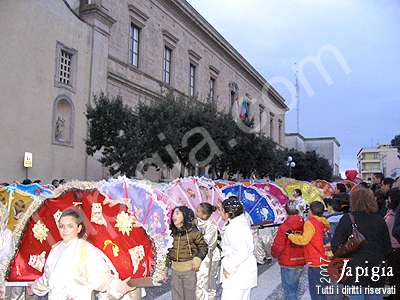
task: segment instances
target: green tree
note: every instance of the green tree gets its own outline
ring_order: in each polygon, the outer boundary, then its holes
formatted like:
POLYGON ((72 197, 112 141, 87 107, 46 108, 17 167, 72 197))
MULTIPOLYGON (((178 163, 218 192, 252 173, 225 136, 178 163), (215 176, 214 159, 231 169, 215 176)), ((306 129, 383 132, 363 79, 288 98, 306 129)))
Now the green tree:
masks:
POLYGON ((292 177, 298 180, 313 181, 311 180, 322 179, 330 181, 332 178, 332 169, 327 159, 321 157, 314 151, 306 152, 306 153, 298 151, 294 149, 289 150, 284 150, 279 153, 279 164, 276 172, 278 176, 289 177, 289 168, 286 164, 287 158, 291 156, 296 165, 292 170, 292 177))
MULTIPOLYGON (((303 153, 292 150, 288 151, 277 150, 276 145, 271 139, 241 130, 230 114, 218 111, 215 102, 203 102, 193 98, 181 97, 176 97, 170 93, 166 97, 146 103, 141 102, 134 108, 124 105, 121 97, 109 97, 103 94, 94 98, 94 105, 87 107, 87 116, 89 131, 86 143, 88 155, 93 155, 98 151, 101 157, 100 162, 107 167, 112 175, 122 174, 135 177, 137 168, 152 165, 171 168, 177 161, 187 168, 194 168, 197 161, 200 167, 208 165, 217 178, 221 178, 226 173, 233 175, 238 173, 245 177, 255 174, 260 177, 288 176, 288 169, 286 161, 288 155, 292 155, 297 165, 293 170, 293 177, 306 180, 319 178, 326 179, 331 176, 329 164, 314 153, 303 153)), ((246 124, 251 128, 253 124, 246 124)))
POLYGON ((391 145, 394 147, 396 147, 400 152, 400 135, 396 135, 391 141, 391 145))

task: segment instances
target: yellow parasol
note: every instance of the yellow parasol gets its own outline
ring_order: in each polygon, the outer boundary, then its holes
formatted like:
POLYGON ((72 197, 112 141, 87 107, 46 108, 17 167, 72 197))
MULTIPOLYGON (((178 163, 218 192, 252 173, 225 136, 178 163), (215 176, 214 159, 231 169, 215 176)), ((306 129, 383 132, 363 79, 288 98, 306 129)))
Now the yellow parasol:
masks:
POLYGON ((286 190, 286 186, 287 186, 291 183, 292 183, 296 182, 296 180, 292 178, 283 177, 281 178, 276 180, 275 183, 283 189, 286 190))
POLYGON ((9 220, 0 220, 2 222, 6 221, 8 229, 12 231, 14 230, 15 226, 18 221, 29 207, 33 200, 32 196, 10 186, 11 187, 0 187, 0 202, 4 205, 7 211, 5 218, 9 220))
POLYGON ((290 199, 295 189, 300 189, 302 192, 302 198, 306 201, 308 202, 319 201, 323 203, 323 195, 319 189, 315 186, 310 183, 302 181, 298 181, 291 183, 286 186, 286 190, 289 196, 290 199))

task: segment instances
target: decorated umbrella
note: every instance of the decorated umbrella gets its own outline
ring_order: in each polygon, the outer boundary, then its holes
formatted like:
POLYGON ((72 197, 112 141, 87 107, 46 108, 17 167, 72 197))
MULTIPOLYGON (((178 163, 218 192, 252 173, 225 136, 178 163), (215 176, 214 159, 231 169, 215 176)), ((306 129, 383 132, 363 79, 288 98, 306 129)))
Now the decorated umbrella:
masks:
POLYGON ((302 181, 297 181, 295 182, 290 184, 286 186, 286 189, 288 193, 288 195, 292 195, 294 190, 299 188, 302 192, 302 198, 308 202, 319 201, 323 202, 323 195, 319 189, 315 186, 310 183, 302 181))
POLYGON ((253 186, 259 189, 261 189, 266 193, 272 197, 276 198, 279 202, 281 205, 285 205, 286 203, 289 199, 285 191, 278 185, 274 183, 270 182, 266 183, 254 183, 253 186))
POLYGON ((318 188, 322 193, 325 199, 326 198, 331 198, 335 191, 333 186, 328 182, 324 180, 316 180, 311 182, 311 184, 312 184, 318 188))
POLYGON ((12 232, 16 225, 21 218, 25 213, 33 201, 36 197, 32 195, 17 189, 17 185, 10 185, 5 187, 0 187, 0 202, 6 207, 7 211, 7 219, 8 217, 7 226, 12 232))
POLYGON ((107 201, 116 202, 121 204, 125 204, 141 225, 145 228, 147 232, 158 236, 163 239, 164 245, 166 249, 172 247, 172 238, 170 235, 169 227, 168 208, 164 203, 168 200, 162 192, 153 190, 151 187, 141 182, 129 179, 125 177, 120 177, 117 179, 113 179, 106 181, 102 181, 98 183, 98 188, 101 193, 107 197, 107 201))
POLYGON ((52 197, 53 196, 53 192, 50 190, 36 183, 31 183, 33 184, 26 185, 22 184, 18 184, 16 185, 17 189, 31 195, 36 196, 52 197))
POLYGON ((226 186, 231 185, 237 183, 233 181, 218 179, 220 180, 215 180, 214 182, 216 186, 220 189, 224 188, 226 186))
POLYGON ((172 208, 167 204, 171 202, 170 201, 169 197, 163 192, 166 188, 168 185, 168 183, 162 182, 163 183, 155 182, 145 179, 141 179, 143 180, 134 180, 134 181, 150 186, 157 196, 158 200, 166 205, 168 212, 168 220, 172 219, 171 218, 172 208))
POLYGON ((154 190, 164 191, 165 189, 168 185, 168 183, 162 182, 155 182, 145 179, 137 180, 133 179, 129 179, 149 186, 154 190))
MULTIPOLYGON (((5 272, 0 272, 0 282, 6 278, 10 282, 30 282, 41 276, 46 259, 52 247, 61 239, 57 224, 62 212, 68 207, 79 207, 85 215, 87 231, 87 240, 104 253, 110 260, 118 272, 121 279, 132 277, 131 282, 137 280, 146 281, 149 285, 159 283, 163 278, 167 250, 164 243, 155 230, 142 225, 131 213, 129 208, 125 205, 109 199, 100 193, 96 183, 82 182, 70 182, 55 190, 55 198, 39 198, 34 200, 15 228, 16 252, 5 264, 5 272)), ((162 227, 167 224, 161 224, 162 227)))
POLYGON ((296 181, 296 180, 292 178, 289 178, 283 177, 279 179, 278 179, 275 181, 277 185, 284 189, 285 190, 286 190, 286 186, 290 184, 291 183, 297 182, 296 181))
MULTIPOLYGON (((203 202, 209 203, 215 206, 223 201, 223 195, 214 183, 213 181, 201 179, 196 177, 188 177, 186 178, 180 178, 175 180, 165 189, 164 193, 169 197, 168 202, 169 200, 168 206, 172 209, 177 206, 187 206, 195 211, 199 204, 203 202)), ((213 213, 212 218, 221 229, 224 224, 224 222, 218 213, 213 213)))
POLYGON ((279 224, 283 222, 286 218, 286 212, 285 210, 278 201, 274 201, 272 197, 269 196, 261 190, 256 188, 252 186, 246 186, 240 183, 234 185, 228 186, 222 189, 222 191, 225 197, 236 196, 243 204, 246 211, 249 215, 252 221, 253 225, 256 225, 272 223, 279 224))

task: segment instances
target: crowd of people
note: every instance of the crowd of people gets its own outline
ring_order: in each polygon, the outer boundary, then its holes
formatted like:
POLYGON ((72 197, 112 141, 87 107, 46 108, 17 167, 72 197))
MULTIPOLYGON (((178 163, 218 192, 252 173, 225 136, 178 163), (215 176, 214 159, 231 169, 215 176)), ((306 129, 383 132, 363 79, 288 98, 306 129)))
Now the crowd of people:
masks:
MULTIPOLYGON (((16 180, 11 183, 14 184, 20 184, 24 185, 37 184, 42 185, 47 188, 51 190, 53 190, 66 183, 66 180, 64 179, 53 179, 51 182, 51 184, 43 184, 43 181, 40 179, 32 180, 28 178, 27 178, 20 181, 16 180)), ((1 182, 0 184, 0 188, 2 185, 3 187, 8 186, 11 184, 7 182, 1 182)))
POLYGON ((382 174, 376 174, 371 185, 364 182, 351 190, 344 184, 338 183, 333 197, 329 199, 324 199, 324 203, 316 201, 309 204, 307 217, 300 208, 304 202, 299 197, 298 192, 294 193, 293 198, 286 205, 288 217, 280 227, 272 245, 272 255, 277 258, 281 268, 281 276, 284 299, 299 299, 299 284, 302 273, 306 268, 308 275, 308 288, 312 300, 319 299, 400 299, 400 201, 400 180, 384 178, 382 174), (352 238, 354 227, 362 234, 366 241, 360 248, 344 257, 338 257, 339 250, 348 240, 352 238), (338 270, 335 264, 340 261, 338 270), (333 287, 330 291, 327 286, 333 287))
MULTIPOLYGON (((376 174, 372 184, 361 183, 350 191, 346 185, 338 183, 333 198, 307 203, 302 197, 302 190, 295 190, 285 207, 288 217, 277 229, 252 227, 241 201, 233 196, 225 200, 217 207, 202 202, 195 211, 185 206, 178 206, 172 210, 170 227, 174 245, 169 250, 166 263, 169 271, 165 275, 165 280, 170 277, 172 300, 217 299, 217 285, 222 284, 222 300, 250 300, 251 289, 257 286, 257 263, 263 264, 271 256, 277 259, 280 266, 283 298, 288 300, 300 299, 300 280, 303 274, 308 278, 308 288, 311 299, 383 299, 385 287, 396 287, 396 294, 384 297, 391 299, 400 299, 400 182, 376 174), (364 236, 367 242, 363 246, 346 257, 337 257, 338 250, 353 236, 354 227, 364 236), (226 223, 221 232, 210 216, 218 212, 226 223), (342 288, 347 286, 360 288, 355 294, 342 288), (331 263, 341 261, 341 270, 331 263), (257 247, 264 256, 257 258, 257 247), (327 287, 335 287, 329 293, 327 287), (268 237, 269 243, 261 237, 268 237)), ((60 219, 59 230, 63 240, 56 244, 49 254, 42 276, 26 289, 29 294, 39 296, 43 299, 90 299, 92 293, 97 292, 97 299, 138 299, 137 293, 131 297, 136 289, 129 286, 127 280, 121 281, 113 265, 102 252, 84 240, 85 224, 81 213, 73 209, 64 211, 60 219)), ((12 250, 11 233, 3 226, 1 230, 0 254, 3 260, 12 250)), ((52 181, 54 188, 61 182, 52 181)))

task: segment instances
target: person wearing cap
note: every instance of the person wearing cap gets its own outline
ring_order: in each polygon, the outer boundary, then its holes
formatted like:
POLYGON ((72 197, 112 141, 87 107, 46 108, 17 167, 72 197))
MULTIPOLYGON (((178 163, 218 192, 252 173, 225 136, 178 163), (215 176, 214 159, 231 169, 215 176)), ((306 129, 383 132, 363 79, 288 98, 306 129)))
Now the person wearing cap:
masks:
POLYGON ((250 227, 244 213, 244 208, 242 204, 236 197, 232 196, 222 202, 221 211, 221 216, 226 222, 225 230, 222 236, 221 246, 222 250, 222 260, 221 264, 222 276, 222 300, 246 300, 250 299, 250 293, 251 289, 257 286, 257 266, 256 259, 254 255, 254 248, 253 239, 250 227))

